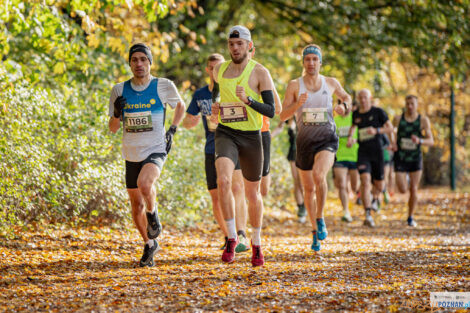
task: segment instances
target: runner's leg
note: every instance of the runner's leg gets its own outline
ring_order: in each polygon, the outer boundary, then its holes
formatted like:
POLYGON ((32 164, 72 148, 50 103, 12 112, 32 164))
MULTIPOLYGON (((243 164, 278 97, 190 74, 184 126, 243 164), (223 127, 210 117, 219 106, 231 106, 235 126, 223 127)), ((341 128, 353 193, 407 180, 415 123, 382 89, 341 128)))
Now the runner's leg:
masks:
POLYGON ((408 204, 409 208, 409 217, 412 217, 416 207, 418 203, 418 190, 420 181, 422 174, 422 170, 421 170, 409 173, 410 179, 410 195, 408 204))
POLYGON ((348 196, 347 179, 348 169, 345 167, 334 167, 333 169, 334 173, 334 177, 335 187, 337 188, 342 205, 343 209, 343 213, 349 212, 348 207, 348 201, 349 197, 348 196))
POLYGON ((316 199, 316 218, 323 218, 323 211, 326 200, 328 188, 326 177, 328 172, 332 166, 334 162, 335 153, 326 150, 322 150, 315 155, 314 163, 312 172, 313 180, 315 185, 316 199))
POLYGON ((126 189, 129 195, 132 209, 132 217, 135 224, 145 244, 149 239, 147 235, 147 220, 145 212, 145 202, 143 197, 141 193, 138 188, 134 188, 130 189, 126 189))

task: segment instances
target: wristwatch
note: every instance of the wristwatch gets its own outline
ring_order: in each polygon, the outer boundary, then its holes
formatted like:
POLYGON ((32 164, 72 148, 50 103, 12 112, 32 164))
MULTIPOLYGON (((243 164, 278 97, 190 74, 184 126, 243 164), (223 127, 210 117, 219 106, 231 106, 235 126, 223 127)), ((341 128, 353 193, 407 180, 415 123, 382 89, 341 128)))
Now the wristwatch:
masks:
POLYGON ((250 96, 247 97, 248 103, 246 103, 244 104, 251 105, 254 101, 254 99, 250 96))

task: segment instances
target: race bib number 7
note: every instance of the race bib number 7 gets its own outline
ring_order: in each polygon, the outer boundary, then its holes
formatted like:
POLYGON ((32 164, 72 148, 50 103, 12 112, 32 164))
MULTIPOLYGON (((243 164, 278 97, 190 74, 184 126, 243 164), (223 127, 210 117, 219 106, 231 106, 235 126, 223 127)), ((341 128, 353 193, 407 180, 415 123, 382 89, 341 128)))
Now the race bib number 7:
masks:
POLYGON ((306 125, 320 125, 324 124, 328 122, 327 112, 327 108, 304 108, 302 112, 303 120, 303 124, 306 125))
POLYGON ((247 115, 247 111, 245 105, 242 103, 221 103, 220 107, 220 111, 221 121, 225 123, 237 122, 246 121, 248 120, 247 115))
POLYGON ((125 125, 126 131, 131 133, 152 131, 153 129, 152 124, 151 111, 147 111, 143 112, 124 113, 125 119, 125 125))

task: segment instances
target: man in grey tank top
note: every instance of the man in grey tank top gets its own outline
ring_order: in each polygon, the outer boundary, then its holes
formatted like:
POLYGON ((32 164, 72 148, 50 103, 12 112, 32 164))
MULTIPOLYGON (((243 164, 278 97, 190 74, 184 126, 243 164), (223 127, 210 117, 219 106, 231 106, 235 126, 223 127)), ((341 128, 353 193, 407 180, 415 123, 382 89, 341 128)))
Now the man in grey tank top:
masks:
POLYGON ((282 111, 280 115, 281 120, 286 120, 295 114, 297 122, 298 130, 296 145, 297 150, 296 163, 304 190, 305 205, 309 214, 313 230, 313 241, 311 249, 315 251, 320 251, 320 240, 324 240, 328 235, 323 216, 323 209, 326 201, 327 191, 326 175, 334 162, 335 154, 338 148, 338 140, 333 115, 332 95, 335 94, 342 102, 333 109, 339 114, 344 115, 349 113, 351 106, 351 98, 345 91, 336 78, 319 75, 322 63, 322 57, 321 48, 316 45, 309 45, 303 49, 303 62, 304 72, 303 76, 289 82, 286 91, 282 111), (315 202, 314 192, 316 196, 315 202))

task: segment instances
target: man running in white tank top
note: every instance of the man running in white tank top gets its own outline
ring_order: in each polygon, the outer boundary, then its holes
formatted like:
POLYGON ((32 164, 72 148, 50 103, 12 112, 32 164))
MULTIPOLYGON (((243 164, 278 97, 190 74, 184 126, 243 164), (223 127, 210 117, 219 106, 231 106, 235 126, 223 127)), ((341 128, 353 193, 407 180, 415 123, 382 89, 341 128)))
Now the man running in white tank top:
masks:
POLYGON ((328 235, 323 216, 323 209, 326 201, 327 191, 327 183, 326 176, 334 162, 335 154, 338 148, 338 138, 333 117, 333 106, 332 95, 335 94, 342 102, 334 108, 337 113, 344 116, 349 113, 351 106, 351 98, 345 91, 336 78, 319 75, 322 63, 321 47, 312 44, 303 49, 303 62, 304 72, 303 76, 289 82, 286 91, 282 111, 280 115, 281 120, 286 120, 295 114, 297 122, 298 130, 296 145, 297 150, 296 163, 304 190, 304 197, 305 205, 309 214, 313 230, 313 241, 311 249, 315 251, 320 251, 320 240, 324 240, 328 235), (314 192, 317 197, 315 201, 314 192))

